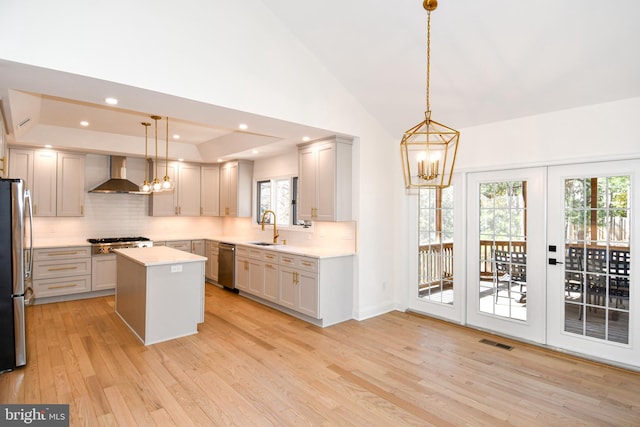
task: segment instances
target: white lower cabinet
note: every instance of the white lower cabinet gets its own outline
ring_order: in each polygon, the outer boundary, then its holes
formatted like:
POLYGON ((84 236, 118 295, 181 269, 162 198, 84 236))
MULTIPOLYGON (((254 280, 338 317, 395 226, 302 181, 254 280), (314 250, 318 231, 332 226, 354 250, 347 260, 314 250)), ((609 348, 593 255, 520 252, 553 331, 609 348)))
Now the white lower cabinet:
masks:
POLYGON ((264 291, 264 263, 262 260, 262 251, 258 249, 250 248, 242 246, 236 246, 236 288, 242 291, 261 297, 264 291))
POLYGON ((206 240, 205 245, 205 255, 207 258, 205 265, 205 276, 207 280, 217 283, 218 281, 218 272, 219 268, 218 264, 219 244, 217 241, 206 240))
POLYGON ((35 249, 33 253, 33 288, 37 304, 39 298, 82 293, 91 291, 91 273, 92 269, 90 247, 71 247, 44 249, 35 249))
POLYGON ((346 256, 330 258, 317 258, 262 249, 256 249, 238 245, 236 252, 236 287, 242 292, 259 298, 264 303, 293 315, 299 314, 302 319, 321 326, 327 326, 353 318, 353 288, 352 284, 353 268, 353 256, 346 256))
POLYGON ((264 291, 262 297, 267 300, 274 302, 278 302, 279 282, 279 268, 277 262, 277 257, 275 255, 271 255, 276 259, 275 261, 264 261, 264 291))
POLYGON ((96 291, 110 289, 115 289, 116 285, 117 271, 116 258, 116 254, 112 254, 108 255, 100 255, 92 257, 92 277, 91 290, 96 291))
POLYGON ((284 306, 311 317, 318 318, 318 273, 317 269, 318 263, 318 259, 285 254, 279 256, 280 271, 279 290, 279 303, 284 306))

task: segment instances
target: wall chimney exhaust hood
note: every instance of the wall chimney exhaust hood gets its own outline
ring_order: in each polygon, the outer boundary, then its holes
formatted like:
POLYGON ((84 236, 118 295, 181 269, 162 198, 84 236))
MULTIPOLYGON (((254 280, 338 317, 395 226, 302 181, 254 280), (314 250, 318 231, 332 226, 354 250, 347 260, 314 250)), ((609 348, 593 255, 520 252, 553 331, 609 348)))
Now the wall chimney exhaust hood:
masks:
POLYGON ((126 157, 122 156, 110 156, 110 179, 89 191, 91 193, 119 193, 142 194, 147 194, 140 191, 139 186, 136 184, 126 179, 126 157))

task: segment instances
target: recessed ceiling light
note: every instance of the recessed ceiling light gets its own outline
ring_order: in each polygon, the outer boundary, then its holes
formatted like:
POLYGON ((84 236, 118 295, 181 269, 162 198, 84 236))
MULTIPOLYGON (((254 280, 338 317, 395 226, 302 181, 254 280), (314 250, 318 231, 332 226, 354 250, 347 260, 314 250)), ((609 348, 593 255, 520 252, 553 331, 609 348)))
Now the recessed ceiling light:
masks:
POLYGON ((47 148, 52 148, 52 145, 48 144, 45 144, 44 147, 47 148))
POLYGON ((81 121, 80 124, 81 126, 85 127, 89 126, 89 122, 87 121, 81 121))
POLYGON ((238 125, 239 129, 244 130, 248 129, 248 125, 244 123, 242 123, 238 125))
POLYGON ((179 158, 178 161, 182 162, 185 160, 183 158, 179 158))
POLYGON ((106 99, 105 97, 105 102, 110 105, 116 105, 118 104, 118 100, 115 98, 111 97, 107 97, 106 99))
POLYGON ((306 142, 310 141, 310 137, 306 136, 304 136, 303 138, 302 136, 302 141, 305 142, 306 142))
POLYGON ((177 140, 180 139, 180 135, 178 134, 174 134, 173 137, 173 139, 177 140))
POLYGON ((217 161, 218 162, 222 162, 225 161, 221 158, 218 158, 217 161))
POLYGON ((260 152, 257 150, 252 150, 253 155, 254 154, 258 154, 260 152))

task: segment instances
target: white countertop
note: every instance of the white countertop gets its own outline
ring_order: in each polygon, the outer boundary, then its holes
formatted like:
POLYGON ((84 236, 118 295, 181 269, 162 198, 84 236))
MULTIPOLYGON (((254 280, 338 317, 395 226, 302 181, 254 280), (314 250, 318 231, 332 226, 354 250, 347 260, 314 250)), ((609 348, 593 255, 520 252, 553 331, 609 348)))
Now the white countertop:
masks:
POLYGON ((155 247, 135 248, 114 249, 115 253, 128 258, 137 263, 146 266, 164 265, 171 264, 176 264, 194 262, 204 262, 208 258, 164 246, 153 246, 155 247))
POLYGON ((352 251, 343 250, 331 248, 308 246, 278 244, 265 246, 253 244, 251 242, 241 241, 234 244, 267 250, 291 254, 292 255, 298 255, 319 258, 329 258, 355 255, 352 251))
MULTIPOLYGON (((239 245, 244 245, 257 248, 298 255, 320 258, 329 258, 355 255, 354 251, 328 247, 324 247, 300 244, 282 244, 266 246, 261 246, 250 243, 255 241, 246 237, 230 236, 221 236, 204 236, 183 238, 181 239, 176 238, 160 239, 155 238, 151 241, 191 240, 211 240, 239 245)), ((33 248, 51 248, 77 246, 90 246, 86 239, 76 238, 40 238, 34 240, 33 248)))
MULTIPOLYGON (((88 246, 92 245, 85 239, 79 238, 34 238, 33 243, 33 249, 48 248, 68 247, 75 246, 88 246)), ((28 240, 25 242, 28 244, 28 240)))

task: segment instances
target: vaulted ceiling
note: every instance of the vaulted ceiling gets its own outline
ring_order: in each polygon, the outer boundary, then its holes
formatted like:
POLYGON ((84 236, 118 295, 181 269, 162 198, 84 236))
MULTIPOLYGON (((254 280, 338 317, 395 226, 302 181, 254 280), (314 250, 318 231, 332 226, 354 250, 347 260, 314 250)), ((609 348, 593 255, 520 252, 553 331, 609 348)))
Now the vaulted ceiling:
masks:
MULTIPOLYGON (((540 0, 533 2, 498 0, 441 0, 432 15, 431 38, 431 105, 434 119, 459 129, 476 125, 640 96, 640 2, 633 0, 598 1, 594 0, 540 0)), ((403 131, 422 120, 425 106, 426 39, 426 14, 419 0, 374 1, 368 0, 324 0, 320 2, 281 0, 261 0, 279 21, 290 31, 390 134, 400 137, 403 131)), ((16 141, 20 140, 19 123, 32 116, 37 125, 62 128, 77 127, 74 110, 92 109, 97 132, 110 132, 140 137, 139 127, 126 128, 121 125, 124 121, 113 117, 113 110, 51 97, 39 97, 36 85, 32 94, 9 94, 13 83, 24 70, 13 70, 5 65, 0 70, 0 92, 10 131, 16 141)), ((232 112, 226 111, 218 123, 204 122, 195 113, 192 120, 178 120, 172 124, 172 133, 183 133, 182 141, 196 145, 207 142, 211 145, 210 156, 239 155, 214 147, 214 140, 220 148, 228 141, 242 138, 255 141, 242 147, 245 157, 252 157, 252 147, 285 146, 300 141, 293 136, 308 133, 315 137, 326 136, 327 131, 272 120, 269 132, 254 133, 238 132, 232 112)), ((144 112, 119 111, 134 116, 136 124, 146 117, 144 112)), ((157 94, 143 94, 151 101, 157 94)))

